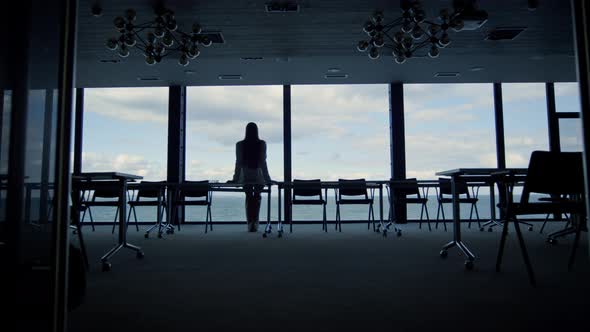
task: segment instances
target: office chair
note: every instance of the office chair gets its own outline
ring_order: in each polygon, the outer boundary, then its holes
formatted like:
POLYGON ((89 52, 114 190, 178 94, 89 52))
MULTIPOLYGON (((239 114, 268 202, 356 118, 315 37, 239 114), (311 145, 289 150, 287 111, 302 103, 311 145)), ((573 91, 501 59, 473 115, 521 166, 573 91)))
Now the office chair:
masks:
POLYGON ((174 200, 172 206, 174 207, 170 217, 173 222, 178 215, 178 209, 183 206, 206 206, 205 234, 208 230, 207 225, 212 232, 212 216, 211 212, 212 192, 210 188, 208 179, 202 181, 186 181, 182 183, 180 189, 176 191, 174 200))
MULTIPOLYGON (((132 212, 136 223, 138 222, 136 211, 136 207, 143 206, 154 206, 157 208, 156 223, 147 230, 144 237, 148 238, 150 233, 154 228, 158 227, 158 237, 162 238, 162 221, 164 212, 167 210, 164 181, 159 181, 155 182, 151 181, 142 181, 136 186, 137 192, 134 200, 130 200, 128 203, 130 207, 127 219, 128 223, 132 212)), ((172 234, 175 230, 168 222, 164 227, 167 234, 172 234)))
POLYGON ((341 232, 341 222, 340 205, 352 204, 353 205, 363 205, 365 204, 369 206, 368 217, 368 228, 369 230, 372 220, 373 226, 373 230, 376 231, 373 203, 374 199, 374 190, 371 190, 371 195, 369 196, 365 179, 361 178, 362 179, 339 179, 338 182, 337 192, 335 196, 336 208, 336 229, 341 232), (353 198, 346 198, 348 197, 355 197, 353 198), (360 195, 363 198, 359 198, 360 195))
MULTIPOLYGON (((451 184, 451 180, 446 178, 439 178, 439 189, 435 188, 437 192, 437 199, 438 203, 437 212, 437 220, 435 224, 435 228, 438 229, 439 217, 442 214, 444 230, 447 231, 446 222, 443 203, 453 203, 451 184)), ((473 211, 476 214, 478 225, 481 228, 477 206, 478 198, 476 197, 472 197, 468 189, 466 182, 460 180, 456 185, 459 196, 459 204, 470 204, 470 214, 468 227, 470 227, 473 216, 473 211), (464 194, 464 198, 460 196, 464 194)))
POLYGON ((586 212, 583 198, 584 194, 584 178, 581 152, 561 152, 533 151, 529 162, 528 171, 525 179, 520 202, 513 202, 514 176, 509 172, 503 172, 501 182, 502 188, 505 193, 505 205, 500 207, 504 210, 506 218, 503 227, 496 264, 496 270, 500 271, 504 247, 505 245, 509 222, 513 222, 531 284, 536 285, 535 277, 522 234, 520 230, 518 216, 551 213, 569 213, 575 223, 575 236, 568 264, 568 269, 572 268, 582 228, 585 223, 586 212), (546 194, 557 199, 552 199, 548 197, 541 200, 531 201, 530 193, 546 194), (564 199, 565 194, 568 198, 564 199))
MULTIPOLYGON (((294 205, 323 205, 323 217, 322 230, 327 231, 327 224, 326 207, 327 201, 322 193, 321 183, 320 179, 307 180, 293 179, 293 190, 291 204, 294 205), (303 199, 297 197, 304 197, 303 199)), ((292 231, 292 226, 293 220, 291 220, 290 231, 292 231)))

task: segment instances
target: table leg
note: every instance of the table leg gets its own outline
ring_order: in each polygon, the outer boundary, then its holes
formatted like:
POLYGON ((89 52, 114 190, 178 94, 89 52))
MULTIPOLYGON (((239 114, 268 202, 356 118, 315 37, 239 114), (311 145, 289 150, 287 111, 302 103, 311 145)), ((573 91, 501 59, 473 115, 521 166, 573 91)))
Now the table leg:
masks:
POLYGON ((458 176, 451 176, 451 185, 453 213, 453 240, 445 245, 443 247, 440 253, 441 257, 445 258, 448 254, 447 250, 452 247, 457 246, 461 251, 467 258, 465 265, 467 269, 471 270, 473 267, 473 263, 475 256, 461 240, 461 225, 459 195, 457 189, 458 176))
POLYGON ((118 244, 110 250, 101 258, 103 272, 110 270, 111 266, 109 259, 122 248, 127 248, 136 251, 137 258, 142 259, 144 256, 144 254, 140 247, 127 243, 126 234, 127 227, 126 222, 127 188, 127 184, 125 179, 121 179, 120 182, 120 200, 119 225, 118 244))

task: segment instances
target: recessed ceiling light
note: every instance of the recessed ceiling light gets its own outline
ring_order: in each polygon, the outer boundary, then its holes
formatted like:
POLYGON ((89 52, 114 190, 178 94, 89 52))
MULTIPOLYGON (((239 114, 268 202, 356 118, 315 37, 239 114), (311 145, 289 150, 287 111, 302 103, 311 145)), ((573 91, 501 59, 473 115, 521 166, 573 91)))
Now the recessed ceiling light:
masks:
POLYGON ((484 70, 484 67, 480 66, 473 66, 475 67, 471 67, 470 70, 470 71, 475 72, 481 71, 484 70))
POLYGON ((160 81, 160 78, 158 77, 137 77, 137 80, 142 81, 160 81))
POLYGON ((102 63, 118 63, 121 61, 118 59, 100 59, 99 62, 102 63))
POLYGON ((342 70, 340 68, 332 67, 334 68, 329 68, 327 71, 330 73, 338 73, 342 70))
POLYGON ((449 78, 461 76, 460 75, 458 72, 438 72, 433 76, 443 78, 449 78))
POLYGON ((188 75, 191 75, 196 73, 195 71, 191 70, 185 70, 184 73, 188 75))
POLYGON ((217 77, 221 80, 242 80, 242 76, 240 75, 220 75, 217 77))
POLYGON ((260 61, 264 59, 264 57, 241 57, 241 60, 246 61, 260 61))
POLYGON ((291 60, 292 59, 287 56, 279 56, 281 57, 276 57, 275 60, 277 62, 290 62, 291 60))
POLYGON ((344 79, 348 78, 348 74, 327 74, 323 76, 325 77, 323 78, 328 79, 344 79))

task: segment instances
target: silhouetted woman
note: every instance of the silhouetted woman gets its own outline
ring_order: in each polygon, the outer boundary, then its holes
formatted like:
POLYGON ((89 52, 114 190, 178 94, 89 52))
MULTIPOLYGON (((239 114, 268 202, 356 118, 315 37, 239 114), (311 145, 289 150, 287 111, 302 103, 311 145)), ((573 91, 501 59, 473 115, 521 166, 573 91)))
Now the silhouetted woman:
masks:
POLYGON ((266 145, 265 141, 259 139, 257 125, 251 122, 246 125, 245 139, 236 143, 236 156, 235 169, 232 182, 243 183, 246 195, 245 204, 249 232, 256 232, 258 227, 258 221, 261 202, 261 191, 265 183, 271 183, 271 179, 268 170, 266 162, 266 145))

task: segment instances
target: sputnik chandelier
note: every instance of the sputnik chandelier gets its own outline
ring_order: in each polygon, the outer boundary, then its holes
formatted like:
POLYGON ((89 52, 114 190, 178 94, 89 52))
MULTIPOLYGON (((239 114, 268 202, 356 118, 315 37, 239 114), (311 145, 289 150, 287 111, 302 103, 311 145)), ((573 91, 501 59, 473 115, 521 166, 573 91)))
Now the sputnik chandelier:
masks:
POLYGON ((209 47, 212 43, 208 36, 202 34, 202 28, 198 23, 194 23, 190 32, 184 32, 179 29, 173 11, 162 7, 157 7, 154 11, 155 17, 152 21, 136 24, 136 11, 132 9, 125 10, 124 16, 117 16, 113 21, 114 26, 120 34, 118 38, 110 38, 106 43, 106 47, 112 51, 116 51, 119 56, 124 57, 128 57, 130 53, 130 49, 134 47, 140 50, 145 57, 145 62, 149 65, 153 65, 161 62, 163 58, 174 53, 179 54, 178 61, 179 65, 183 66, 187 66, 191 59, 195 59, 200 53, 199 46, 209 47))
POLYGON ((420 49, 429 47, 427 54, 432 58, 437 58, 440 53, 440 49, 448 46, 451 42, 449 35, 449 29, 458 32, 464 29, 464 22, 461 16, 461 9, 457 7, 452 14, 448 9, 442 9, 438 18, 438 22, 426 21, 426 13, 419 0, 401 0, 402 16, 390 22, 386 22, 382 11, 377 10, 363 26, 363 31, 368 35, 369 39, 358 42, 357 49, 362 52, 368 52, 369 59, 378 59, 383 49, 390 50, 396 62, 400 64, 415 56, 420 49))

